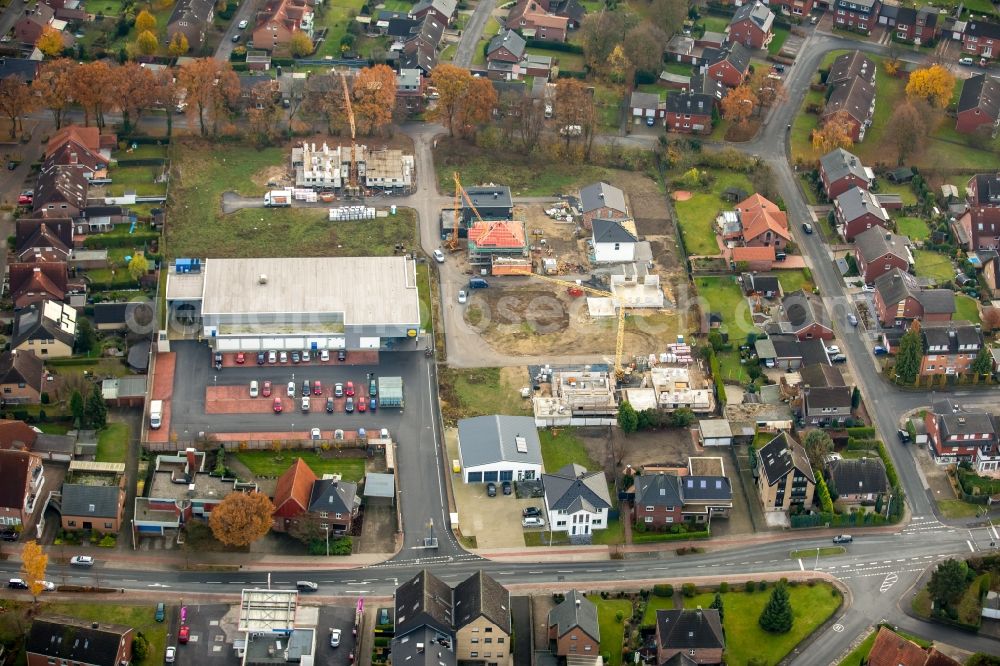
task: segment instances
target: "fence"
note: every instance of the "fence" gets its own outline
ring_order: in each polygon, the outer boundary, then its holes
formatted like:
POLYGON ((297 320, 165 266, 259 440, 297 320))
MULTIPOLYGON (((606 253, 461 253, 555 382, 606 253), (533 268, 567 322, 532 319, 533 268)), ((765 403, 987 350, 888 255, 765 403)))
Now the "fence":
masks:
POLYGON ((224 448, 227 452, 269 450, 277 451, 298 450, 336 450, 380 448, 387 444, 386 440, 378 439, 359 439, 355 433, 346 433, 353 436, 343 439, 278 439, 256 440, 227 440, 223 441, 211 440, 196 442, 171 441, 161 442, 146 441, 141 445, 151 453, 162 453, 182 451, 188 448, 195 448, 199 450, 224 448))

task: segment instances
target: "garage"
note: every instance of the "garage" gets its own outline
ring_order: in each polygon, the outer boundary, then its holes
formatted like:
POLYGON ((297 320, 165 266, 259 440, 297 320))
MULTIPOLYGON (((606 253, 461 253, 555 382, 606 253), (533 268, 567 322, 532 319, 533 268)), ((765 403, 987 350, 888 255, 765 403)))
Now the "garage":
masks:
POLYGON ((479 483, 532 480, 540 478, 543 471, 540 442, 533 417, 491 415, 459 420, 458 425, 459 460, 464 481, 468 483, 479 483))

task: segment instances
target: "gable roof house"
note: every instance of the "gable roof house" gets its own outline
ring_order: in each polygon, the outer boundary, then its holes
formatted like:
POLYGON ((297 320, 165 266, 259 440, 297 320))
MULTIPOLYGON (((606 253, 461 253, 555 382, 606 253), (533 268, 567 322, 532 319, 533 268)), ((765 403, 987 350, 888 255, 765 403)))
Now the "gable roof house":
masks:
POLYGON ((0 79, 4 79, 9 77, 14 76, 29 84, 33 82, 38 72, 40 61, 32 60, 28 58, 15 58, 6 56, 0 60, 0 79))
POLYGON ((655 125, 657 119, 664 117, 664 105, 661 105, 658 93, 650 93, 639 91, 633 91, 630 96, 629 105, 633 124, 640 125, 651 122, 655 125))
POLYGON ((422 18, 431 16, 444 26, 448 25, 455 15, 458 3, 458 0, 421 0, 411 8, 410 14, 416 18, 422 18))
POLYGON ((328 525, 332 533, 343 534, 350 530, 353 520, 357 516, 361 503, 361 499, 357 492, 357 484, 326 477, 316 480, 312 486, 309 507, 309 513, 318 516, 323 525, 328 525))
POLYGON ((52 24, 54 17, 54 10, 46 4, 36 1, 33 5, 25 6, 23 13, 14 26, 14 37, 16 41, 22 44, 33 47, 45 28, 52 24))
POLYGON ((961 37, 963 54, 995 58, 1000 52, 1000 24, 992 22, 979 20, 974 20, 967 23, 961 37))
POLYGON ((929 450, 937 463, 948 464, 974 460, 980 450, 990 451, 997 445, 997 432, 996 423, 991 414, 976 408, 967 408, 949 398, 943 398, 934 402, 931 409, 925 413, 924 422, 927 431, 929 450))
POLYGON ((638 241, 637 234, 634 223, 630 220, 608 220, 596 218, 592 222, 592 240, 594 252, 594 261, 598 263, 631 262, 635 260, 636 245, 638 241))
POLYGON ((885 230, 878 226, 867 229, 856 236, 855 241, 854 253, 860 274, 866 284, 873 284, 877 278, 894 268, 908 272, 913 265, 914 261, 909 238, 885 230))
POLYGON ((491 39, 487 47, 487 62, 494 61, 498 61, 512 63, 519 63, 524 56, 526 47, 526 41, 522 36, 510 29, 508 29, 497 34, 491 39))
POLYGON ((211 0, 179 0, 175 6, 168 20, 167 27, 168 41, 173 40, 177 33, 183 34, 188 43, 190 52, 195 53, 204 45, 206 32, 213 20, 215 3, 211 0))
POLYGON ((876 26, 881 5, 880 0, 836 0, 836 2, 830 2, 830 10, 837 8, 834 21, 837 28, 844 28, 867 35, 876 26))
POLYGON ((317 479, 316 475, 301 458, 297 458, 295 462, 278 479, 272 500, 275 508, 273 519, 272 529, 281 532, 287 532, 289 528, 296 520, 300 516, 307 512, 309 508, 313 486, 317 479))
POLYGON ((97 127, 83 127, 76 125, 69 125, 57 131, 47 143, 43 168, 56 165, 78 165, 83 169, 88 180, 95 178, 107 178, 111 152, 117 145, 117 137, 114 133, 102 134, 97 127))
POLYGON ((435 15, 426 15, 420 22, 419 27, 409 38, 404 41, 399 57, 399 67, 420 70, 428 77, 437 63, 439 55, 437 49, 443 36, 446 24, 442 23, 435 15))
POLYGON ((923 289, 913 276, 895 267, 875 280, 875 294, 873 299, 879 319, 883 326, 901 326, 915 319, 925 322, 946 322, 950 321, 956 309, 954 292, 949 289, 923 289))
POLYGON ((825 425, 842 424, 852 414, 852 389, 846 385, 840 372, 831 365, 812 365, 801 369, 802 420, 811 425, 825 425))
POLYGON ((539 479, 543 470, 540 442, 533 417, 490 415, 458 420, 459 456, 464 482, 469 483, 533 480, 539 479))
POLYGON ((66 262, 46 262, 42 263, 14 263, 9 265, 9 280, 10 294, 17 309, 45 300, 64 301, 68 288, 67 266, 66 262))
POLYGON ((981 330, 968 322, 935 322, 923 326, 920 331, 924 346, 924 354, 921 359, 919 376, 946 375, 954 376, 968 374, 972 364, 985 343, 981 330))
POLYGON ((839 56, 832 63, 825 83, 829 87, 835 87, 851 81, 856 78, 860 78, 873 85, 875 81, 877 68, 875 62, 859 50, 855 50, 839 56))
POLYGON ((551 530, 566 532, 574 543, 589 543, 592 532, 607 528, 608 512, 611 508, 611 498, 603 471, 588 472, 583 466, 570 464, 551 474, 543 474, 541 478, 544 491, 544 500, 551 530))
POLYGON ((8 419, 0 419, 0 449, 7 450, 24 450, 31 451, 39 437, 39 433, 31 426, 20 420, 8 419))
POLYGON ((871 125, 873 118, 877 91, 875 85, 860 76, 856 77, 835 86, 829 96, 821 116, 821 122, 826 123, 836 114, 841 111, 845 112, 850 127, 849 132, 853 142, 860 142, 864 139, 867 128, 871 125))
POLYGON ((972 76, 964 81, 957 107, 956 131, 963 133, 971 133, 984 126, 989 128, 991 135, 995 136, 1000 125, 1000 80, 982 73, 972 76))
POLYGON ((767 47, 774 35, 772 30, 775 16, 765 3, 755 0, 754 2, 745 4, 737 9, 727 28, 727 37, 728 41, 740 43, 750 49, 762 49, 767 47))
POLYGON ((884 465, 880 457, 855 459, 838 459, 830 461, 827 465, 827 473, 829 489, 838 495, 838 501, 847 504, 856 504, 860 502, 874 502, 879 496, 883 496, 891 490, 884 465))
POLYGON ((65 262, 69 258, 73 244, 73 226, 70 219, 21 218, 16 221, 15 240, 15 255, 18 262, 37 263, 59 261, 65 262))
POLYGON ((808 507, 812 506, 815 489, 815 477, 804 448, 786 432, 780 432, 768 443, 756 451, 759 474, 758 479, 758 491, 765 511, 785 511, 793 505, 808 507))
MULTIPOLYGON (((664 109, 664 124, 667 131, 686 133, 711 133, 713 126, 712 115, 716 99, 711 95, 700 92, 682 91, 667 96, 664 109)), ((716 83, 710 79, 713 85, 716 83)))
POLYGON ((523 222, 510 220, 475 221, 468 230, 468 242, 469 262, 475 265, 490 263, 493 256, 523 256, 527 251, 526 233, 523 222))
POLYGON ((0 394, 5 404, 40 404, 43 384, 44 365, 41 359, 29 352, 19 352, 15 350, 0 353, 0 394))
POLYGON ((123 474, 94 474, 85 482, 76 483, 66 482, 62 484, 60 507, 62 529, 70 531, 89 530, 102 534, 116 534, 120 531, 124 514, 125 494, 123 474))
POLYGON ((656 611, 655 643, 657 664, 722 664, 725 645, 725 637, 718 609, 700 609, 662 609, 656 611))
POLYGON ((301 30, 311 37, 313 25, 313 13, 311 8, 305 0, 268 0, 262 9, 257 13, 256 24, 253 30, 252 36, 254 48, 272 51, 289 47, 294 31, 301 30))
POLYGON ((833 200, 844 192, 856 187, 865 190, 869 189, 875 178, 874 172, 870 168, 864 167, 859 158, 855 155, 841 148, 837 148, 824 155, 820 159, 820 178, 827 198, 833 200))
POLYGON ((705 60, 704 71, 707 77, 720 82, 730 88, 735 88, 742 84, 750 72, 751 64, 751 52, 741 44, 730 42, 719 48, 705 48, 702 55, 705 60))
POLYGON ((827 321, 821 302, 814 296, 800 289, 784 296, 782 303, 785 319, 782 323, 782 329, 793 334, 798 340, 817 339, 828 340, 833 338, 833 332, 827 321))
POLYGON ((737 205, 736 210, 739 217, 742 229, 742 237, 745 244, 752 247, 772 247, 776 250, 780 250, 787 245, 791 238, 788 228, 787 215, 775 204, 759 194, 755 193, 737 205))
POLYGON ((863 231, 877 226, 887 230, 892 224, 888 213, 875 196, 867 190, 855 187, 846 191, 834 200, 834 214, 842 235, 848 241, 853 241, 857 235, 863 231))
POLYGON ((971 177, 966 186, 966 201, 967 209, 958 222, 968 231, 969 241, 967 249, 976 250, 1000 250, 1000 173, 979 173, 971 177))
POLYGON ((595 182, 580 189, 580 207, 585 227, 590 228, 594 219, 599 218, 609 220, 619 220, 628 219, 630 216, 624 193, 621 189, 604 182, 595 182))
POLYGON ((878 631, 875 641, 869 652, 866 664, 870 666, 961 666, 961 663, 932 647, 926 650, 910 640, 896 633, 887 627, 881 626, 878 631))
POLYGON ((130 626, 94 622, 66 616, 46 615, 34 618, 25 643, 28 666, 40 666, 57 663, 70 663, 81 666, 118 666, 131 663, 134 632, 130 626))
POLYGON ((480 569, 457 585, 453 591, 454 615, 454 624, 456 635, 456 650, 459 661, 476 661, 503 664, 512 664, 512 648, 508 643, 511 632, 510 597, 509 591, 480 569), (484 634, 493 634, 493 644, 480 639, 484 634), (494 645, 495 652, 490 655, 490 645, 494 645))
POLYGON ((571 25, 571 20, 569 16, 555 13, 548 0, 519 0, 510 11, 505 23, 506 27, 511 30, 518 30, 524 37, 548 41, 565 42, 571 25))
POLYGON ((77 218, 86 207, 89 185, 86 169, 80 165, 49 164, 43 166, 37 179, 32 204, 32 208, 36 216, 67 218, 77 218))
POLYGON ((12 528, 20 526, 26 529, 31 525, 33 514, 43 504, 45 497, 38 497, 45 480, 42 460, 39 455, 26 451, 0 450, 0 477, 5 481, 0 486, 0 528, 12 528))
POLYGON ((75 339, 77 315, 76 309, 62 303, 47 300, 39 303, 34 303, 15 313, 12 335, 10 342, 11 349, 23 352, 30 352, 41 358, 65 358, 72 355, 75 339))
POLYGON ((693 475, 693 465, 689 459, 689 473, 683 476, 666 473, 646 473, 635 477, 634 484, 635 497, 632 508, 632 519, 634 524, 643 526, 647 529, 664 529, 679 522, 709 523, 714 516, 727 518, 732 507, 732 486, 725 474, 724 464, 719 467, 720 475, 693 475))
POLYGON ((937 37, 938 31, 938 10, 933 7, 927 7, 915 8, 901 5, 897 6, 883 5, 879 17, 879 23, 889 26, 895 39, 902 42, 926 45, 937 37))
POLYGON ((599 654, 600 634, 596 605, 575 589, 567 593, 562 601, 548 612, 548 635, 550 643, 555 642, 553 653, 560 657, 577 656, 593 656, 599 654))

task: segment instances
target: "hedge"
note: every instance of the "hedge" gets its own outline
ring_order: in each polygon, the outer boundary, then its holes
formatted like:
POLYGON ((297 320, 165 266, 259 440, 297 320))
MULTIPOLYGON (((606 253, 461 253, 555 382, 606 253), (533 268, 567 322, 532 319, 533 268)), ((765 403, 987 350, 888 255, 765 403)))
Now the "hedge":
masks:
POLYGON ((653 595, 659 597, 670 598, 673 596, 674 590, 673 586, 670 584, 655 584, 653 587, 653 595))
POLYGON ((711 535, 707 529, 703 531, 679 533, 658 533, 654 532, 642 533, 633 532, 632 540, 633 544, 638 543, 647 543, 665 541, 671 541, 693 539, 703 539, 707 538, 711 535))
POLYGON ((873 439, 877 437, 875 429, 872 427, 850 427, 845 429, 849 437, 860 439, 873 439))
MULTIPOLYGON (((166 158, 136 158, 134 159, 121 159, 117 160, 117 166, 121 167, 164 166, 167 162, 166 158)), ((112 171, 112 181, 114 174, 112 171)))
POLYGON ((558 73, 558 78, 573 78, 583 80, 587 79, 587 73, 585 72, 566 70, 560 69, 558 73))
POLYGON ((118 135, 118 141, 128 144, 134 143, 138 145, 165 144, 171 143, 168 138, 163 137, 140 135, 133 135, 127 136, 118 135))
POLYGON ((821 472, 817 470, 813 470, 816 478, 816 489, 819 496, 821 506, 824 512, 833 514, 834 510, 833 503, 829 489, 821 472))
POLYGON ((858 512, 847 514, 820 512, 821 513, 794 515, 790 516, 790 524, 792 528, 808 528, 821 527, 827 524, 831 527, 884 525, 888 522, 883 515, 870 512, 858 512))
POLYGON ((556 51, 577 54, 584 54, 582 46, 568 42, 552 42, 544 40, 532 39, 526 39, 526 47, 539 48, 552 51, 556 51))
POLYGON ((714 351, 714 350, 710 354, 709 360, 710 366, 710 370, 712 374, 716 388, 717 396, 720 406, 724 406, 726 403, 726 394, 719 361, 714 351))
POLYGON ((847 449, 852 451, 863 450, 872 450, 876 449, 880 441, 876 439, 860 439, 852 437, 848 437, 847 449))
POLYGON ((901 485, 900 484, 898 474, 883 442, 879 441, 877 444, 877 451, 884 464, 890 487, 895 488, 901 485))
POLYGON ((153 231, 138 231, 129 235, 126 229, 121 232, 116 231, 88 236, 84 239, 84 247, 90 249, 106 249, 139 246, 159 239, 160 233, 153 231))

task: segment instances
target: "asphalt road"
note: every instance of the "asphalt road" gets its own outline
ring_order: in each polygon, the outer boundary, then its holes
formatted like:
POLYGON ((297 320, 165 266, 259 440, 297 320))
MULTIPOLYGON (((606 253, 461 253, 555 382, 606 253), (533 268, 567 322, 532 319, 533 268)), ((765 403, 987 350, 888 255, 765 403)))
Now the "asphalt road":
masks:
POLYGON ((255 23, 258 9, 263 3, 259 0, 245 0, 239 7, 237 11, 222 37, 215 53, 214 58, 223 62, 228 61, 234 48, 238 45, 246 46, 247 41, 253 37, 251 31, 255 23), (238 28, 240 20, 248 20, 248 27, 245 31, 238 28), (240 42, 234 43, 231 38, 237 34, 242 34, 240 42))
POLYGON ((480 0, 463 32, 452 63, 459 67, 470 68, 475 54, 475 49, 486 23, 496 4, 496 0, 480 0))

